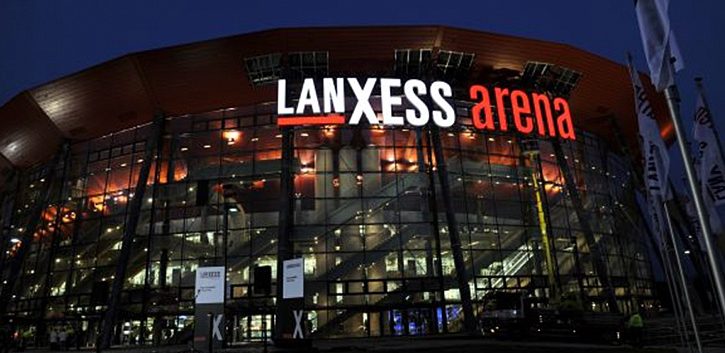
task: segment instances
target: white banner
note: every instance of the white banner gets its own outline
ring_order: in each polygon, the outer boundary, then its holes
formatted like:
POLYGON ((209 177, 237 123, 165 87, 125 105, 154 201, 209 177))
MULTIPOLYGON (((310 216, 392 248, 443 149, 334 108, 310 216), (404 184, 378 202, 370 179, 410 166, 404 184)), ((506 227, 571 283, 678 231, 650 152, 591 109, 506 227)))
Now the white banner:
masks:
POLYGON ((195 302, 197 304, 215 304, 224 303, 225 287, 225 268, 220 266, 218 267, 198 267, 196 271, 195 288, 196 297, 195 302))
POLYGON ((674 77, 673 66, 668 62, 674 57, 674 72, 679 71, 684 67, 684 63, 672 31, 668 15, 669 0, 635 0, 635 9, 638 22, 645 55, 646 55, 652 81, 658 91, 661 91, 674 83, 674 77))
POLYGON ((285 260, 283 263, 283 299, 304 298, 304 263, 303 258, 296 258, 298 259, 285 260))
POLYGON ((634 91, 635 105, 637 113, 642 152, 645 160, 644 177, 644 181, 648 194, 654 196, 660 196, 665 200, 669 198, 668 189, 669 159, 666 146, 660 134, 660 130, 638 74, 630 59, 629 68, 634 91))
MULTIPOLYGON (((705 103, 702 93, 699 94, 694 119, 694 138, 698 147, 698 158, 699 168, 698 172, 701 184, 702 191, 705 202, 716 206, 725 205, 725 164, 724 159, 719 150, 713 119, 705 103)), ((710 213, 716 213, 716 209, 708 207, 710 213)))

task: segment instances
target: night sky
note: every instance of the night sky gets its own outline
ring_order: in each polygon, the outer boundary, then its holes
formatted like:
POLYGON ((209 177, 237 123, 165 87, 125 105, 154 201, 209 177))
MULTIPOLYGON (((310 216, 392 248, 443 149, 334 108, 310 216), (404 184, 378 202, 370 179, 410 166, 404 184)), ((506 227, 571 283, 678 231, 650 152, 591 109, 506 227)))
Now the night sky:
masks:
MULTIPOLYGON (((22 91, 128 53, 278 27, 413 24, 438 24, 540 39, 569 44, 623 63, 626 51, 631 51, 640 70, 647 72, 632 0, 570 1, 419 1, 386 1, 370 0, 317 2, 311 1, 116 1, 62 0, 58 1, 4 0, 0 4, 0 105, 22 91)), ((670 16, 687 67, 678 76, 682 100, 682 110, 690 139, 691 120, 695 102, 693 77, 704 76, 712 111, 721 135, 725 136, 725 21, 725 2, 721 0, 671 0, 670 16)), ((671 177, 680 186, 684 173, 679 152, 673 147, 671 177)))

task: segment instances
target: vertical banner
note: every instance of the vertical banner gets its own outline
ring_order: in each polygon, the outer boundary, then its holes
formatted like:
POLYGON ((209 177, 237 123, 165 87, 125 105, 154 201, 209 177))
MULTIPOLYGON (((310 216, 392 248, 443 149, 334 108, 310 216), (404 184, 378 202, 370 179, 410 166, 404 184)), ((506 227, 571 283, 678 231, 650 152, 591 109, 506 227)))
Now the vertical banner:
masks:
POLYGON ((638 73, 634 67, 630 57, 628 61, 631 79, 634 93, 635 107, 637 113, 639 133, 641 140, 642 153, 645 160, 645 165, 643 178, 648 194, 654 196, 660 196, 665 200, 669 199, 668 181, 670 161, 666 146, 660 134, 660 130, 648 99, 638 73))
POLYGON ((201 267, 197 268, 195 279, 195 309, 194 348, 205 353, 210 353, 214 350, 221 349, 224 341, 225 327, 224 312, 225 290, 225 277, 226 279, 225 267, 217 266, 215 267, 201 267))
POLYGON ((223 303, 225 291, 224 285, 225 271, 225 267, 199 267, 196 272, 195 289, 196 294, 195 299, 195 304, 216 304, 223 303))
POLYGON ((670 25, 668 16, 669 0, 635 0, 635 8, 644 50, 649 68, 652 82, 659 92, 674 84, 674 73, 684 68, 684 63, 670 25), (674 65, 670 65, 670 61, 674 59, 674 65))
POLYGON ((706 104, 702 93, 700 93, 697 103, 696 110, 694 117, 694 137, 697 144, 699 168, 698 170, 704 199, 710 213, 717 213, 713 206, 725 205, 725 159, 721 154, 719 148, 719 144, 715 128, 714 121, 706 104))
POLYGON ((309 345, 307 326, 306 322, 307 316, 304 310, 304 262, 303 258, 298 258, 283 261, 282 287, 282 300, 286 301, 289 312, 280 313, 281 317, 278 320, 278 324, 281 325, 281 339, 276 345, 283 347, 302 347, 299 345, 309 345))
POLYGON ((283 299, 287 299, 304 298, 304 263, 303 258, 296 258, 298 259, 285 260, 283 263, 283 274, 284 278, 283 293, 283 299))

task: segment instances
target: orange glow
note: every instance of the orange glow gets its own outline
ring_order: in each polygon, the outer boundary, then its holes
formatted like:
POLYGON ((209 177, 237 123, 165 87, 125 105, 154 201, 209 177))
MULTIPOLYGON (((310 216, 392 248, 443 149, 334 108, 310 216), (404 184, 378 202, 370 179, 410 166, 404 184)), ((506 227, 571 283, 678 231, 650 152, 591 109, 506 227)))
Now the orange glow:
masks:
POLYGON ((334 126, 326 126, 323 132, 325 136, 329 138, 334 136, 335 135, 335 131, 334 126))
POLYGON ((19 242, 15 243, 8 249, 10 258, 11 257, 14 257, 17 253, 22 245, 22 241, 17 241, 19 242))
POLYGON ((314 151, 312 150, 298 150, 297 153, 300 163, 304 166, 313 167, 314 165, 314 151))
POLYGON ((72 234, 72 224, 76 217, 76 213, 69 208, 61 205, 60 210, 54 205, 50 205, 42 212, 41 217, 42 221, 40 226, 33 235, 34 240, 39 240, 47 237, 54 233, 56 229, 56 221, 58 221, 58 212, 60 211, 60 219, 61 224, 60 231, 60 236, 66 238, 72 234), (62 224, 71 224, 65 226, 62 224))
POLYGON ((258 161, 273 160, 277 160, 281 159, 281 149, 276 149, 278 150, 259 151, 256 155, 256 160, 258 161))
POLYGON ((89 198, 89 205, 91 209, 95 212, 103 212, 105 209, 105 203, 104 199, 102 195, 97 195, 99 196, 94 196, 89 198))
MULTIPOLYGON (((98 195, 89 198, 89 206, 96 211, 103 211, 103 196, 99 195, 105 192, 108 196, 107 199, 113 199, 117 202, 127 202, 128 198, 125 194, 125 190, 129 189, 129 185, 136 185, 140 172, 140 168, 134 168, 129 182, 129 177, 128 173, 111 173, 106 184, 106 174, 99 174, 92 176, 89 180, 86 190, 86 195, 98 195)), ((175 182, 185 179, 189 173, 186 164, 183 160, 177 160, 174 164, 173 176, 175 182)), ((160 162, 159 179, 159 184, 165 184, 169 181, 167 179, 168 173, 168 162, 160 162)), ((156 173, 156 161, 151 166, 147 185, 153 185, 156 173)))
POLYGON ((227 130, 223 132, 223 137, 225 141, 226 141, 228 145, 231 145, 235 143, 240 140, 241 136, 241 132, 236 130, 227 130))

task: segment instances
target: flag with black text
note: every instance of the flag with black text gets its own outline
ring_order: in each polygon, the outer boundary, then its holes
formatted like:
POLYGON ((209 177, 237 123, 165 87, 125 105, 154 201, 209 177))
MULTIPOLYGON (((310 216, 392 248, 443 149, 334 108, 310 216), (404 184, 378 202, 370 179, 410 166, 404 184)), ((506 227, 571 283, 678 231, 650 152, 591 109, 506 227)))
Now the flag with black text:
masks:
POLYGON ((684 63, 671 28, 668 14, 669 0, 635 0, 635 9, 645 54, 650 72, 652 82, 659 92, 674 84, 674 73, 684 68, 684 63))

